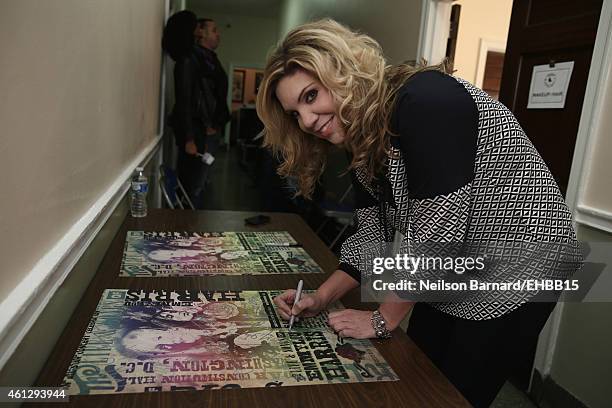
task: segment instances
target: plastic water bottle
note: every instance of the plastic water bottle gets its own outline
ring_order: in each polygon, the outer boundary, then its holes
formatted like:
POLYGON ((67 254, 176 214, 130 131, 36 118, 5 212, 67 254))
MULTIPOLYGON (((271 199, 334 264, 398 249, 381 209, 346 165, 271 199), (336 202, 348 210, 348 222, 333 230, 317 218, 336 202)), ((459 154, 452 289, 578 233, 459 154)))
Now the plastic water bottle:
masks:
POLYGON ((140 167, 137 167, 131 181, 131 213, 132 217, 145 217, 147 214, 147 207, 146 196, 148 189, 148 181, 144 173, 144 168, 140 167))

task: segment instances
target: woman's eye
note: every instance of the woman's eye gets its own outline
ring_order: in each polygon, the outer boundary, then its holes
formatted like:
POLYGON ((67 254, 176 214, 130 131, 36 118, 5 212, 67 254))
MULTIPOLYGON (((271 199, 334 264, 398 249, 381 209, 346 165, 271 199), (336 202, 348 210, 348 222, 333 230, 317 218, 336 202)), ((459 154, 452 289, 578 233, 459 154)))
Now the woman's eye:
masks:
POLYGON ((307 103, 311 103, 316 98, 317 94, 317 90, 313 89, 308 92, 307 93, 305 96, 305 100, 307 103))

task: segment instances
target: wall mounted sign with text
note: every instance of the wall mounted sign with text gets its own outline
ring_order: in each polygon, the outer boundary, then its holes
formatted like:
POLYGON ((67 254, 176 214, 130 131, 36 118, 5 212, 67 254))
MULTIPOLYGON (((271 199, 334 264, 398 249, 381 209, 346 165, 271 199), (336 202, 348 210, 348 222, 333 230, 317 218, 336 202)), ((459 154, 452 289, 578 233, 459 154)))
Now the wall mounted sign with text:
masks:
POLYGON ((565 105, 565 101, 574 65, 574 61, 541 65, 534 66, 533 69, 529 94, 527 109, 562 109, 565 105))

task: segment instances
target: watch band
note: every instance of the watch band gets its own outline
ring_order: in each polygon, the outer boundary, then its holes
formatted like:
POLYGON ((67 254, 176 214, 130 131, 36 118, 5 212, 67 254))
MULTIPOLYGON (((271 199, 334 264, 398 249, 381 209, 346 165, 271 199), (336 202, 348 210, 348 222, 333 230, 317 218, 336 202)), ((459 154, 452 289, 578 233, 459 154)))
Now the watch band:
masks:
POLYGON ((391 337, 391 333, 386 327, 386 323, 381 313, 377 310, 373 312, 371 318, 371 322, 375 332, 376 336, 381 339, 387 339, 391 337))

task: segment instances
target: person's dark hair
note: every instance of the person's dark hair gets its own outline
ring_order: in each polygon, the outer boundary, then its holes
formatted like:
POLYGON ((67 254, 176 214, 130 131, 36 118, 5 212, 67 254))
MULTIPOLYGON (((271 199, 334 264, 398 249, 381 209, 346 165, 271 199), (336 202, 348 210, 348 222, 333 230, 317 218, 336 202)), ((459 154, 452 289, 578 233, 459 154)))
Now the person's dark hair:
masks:
POLYGON ((206 23, 210 22, 214 22, 215 20, 208 18, 198 18, 197 21, 198 27, 203 28, 205 28, 206 24, 206 23))
POLYGON ((190 11, 184 10, 173 14, 168 20, 163 32, 162 43, 163 50, 169 54, 171 58, 175 61, 189 53, 193 46, 194 42, 194 33, 197 23, 197 18, 195 14, 190 11))

